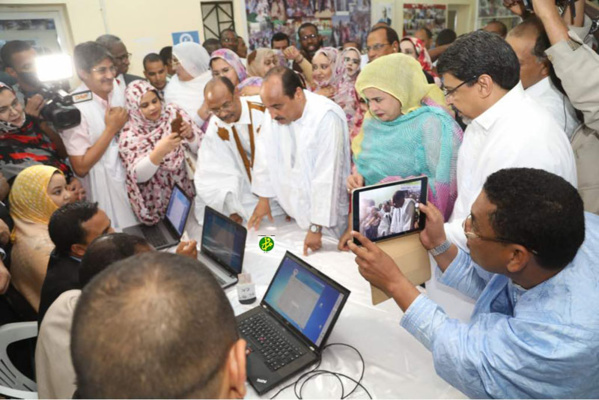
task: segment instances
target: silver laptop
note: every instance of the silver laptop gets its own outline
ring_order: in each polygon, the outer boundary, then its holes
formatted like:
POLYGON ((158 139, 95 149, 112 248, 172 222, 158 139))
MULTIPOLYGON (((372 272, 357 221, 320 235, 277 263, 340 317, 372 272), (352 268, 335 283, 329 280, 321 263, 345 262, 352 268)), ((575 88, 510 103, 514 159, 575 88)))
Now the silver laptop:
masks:
POLYGON ((178 244, 183 234, 192 205, 192 198, 188 197, 182 189, 177 185, 175 185, 170 198, 165 217, 155 225, 149 226, 141 224, 125 228, 123 232, 129 234, 144 237, 154 248, 158 250, 174 246, 178 244))
POLYGON ((205 209, 200 252, 197 259, 210 270, 214 275, 223 289, 231 286, 238 282, 237 275, 241 273, 242 269, 247 233, 246 228, 220 213, 206 205, 205 209))

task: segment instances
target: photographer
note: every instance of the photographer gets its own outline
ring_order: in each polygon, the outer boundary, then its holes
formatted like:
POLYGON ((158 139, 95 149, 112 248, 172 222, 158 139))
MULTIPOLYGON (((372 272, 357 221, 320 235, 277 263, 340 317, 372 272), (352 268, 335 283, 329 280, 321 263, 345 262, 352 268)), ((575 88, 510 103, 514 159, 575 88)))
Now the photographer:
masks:
MULTIPOLYGON (((566 27, 555 6, 554 0, 533 0, 534 13, 540 18, 544 26, 552 46, 545 51, 567 94, 575 108, 581 111, 584 116, 584 124, 579 127, 572 139, 572 145, 576 158, 578 178, 578 190, 584 202, 585 210, 595 213, 599 213, 599 177, 597 163, 599 156, 599 93, 596 89, 599 85, 599 56, 591 48, 584 44, 578 35, 573 30, 566 27)), ((583 13, 579 11, 577 18, 583 13)), ((578 0, 581 4, 584 0, 578 0)))
POLYGON ((38 119, 32 115, 31 109, 37 107, 37 103, 30 100, 25 108, 19 100, 13 89, 0 82, 0 171, 9 182, 22 170, 32 165, 42 164, 56 167, 68 176, 72 175, 71 169, 64 161, 54 143, 42 128, 38 119))
POLYGON ((25 113, 36 120, 37 125, 52 142, 58 154, 62 158, 66 158, 67 154, 63 143, 60 137, 49 123, 40 119, 40 113, 46 102, 40 93, 42 84, 37 77, 35 66, 35 60, 37 53, 33 47, 27 42, 18 40, 14 40, 6 43, 2 48, 0 54, 2 62, 5 66, 6 73, 18 82, 12 87, 13 91, 20 102, 25 108, 25 113))

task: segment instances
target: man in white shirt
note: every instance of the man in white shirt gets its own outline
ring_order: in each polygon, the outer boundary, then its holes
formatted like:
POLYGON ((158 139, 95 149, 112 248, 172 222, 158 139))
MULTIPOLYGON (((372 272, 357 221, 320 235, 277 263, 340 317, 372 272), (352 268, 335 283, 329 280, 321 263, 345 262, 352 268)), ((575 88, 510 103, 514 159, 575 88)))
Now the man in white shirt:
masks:
POLYGON ((337 238, 343 233, 347 223, 348 197, 345 187, 345 181, 350 172, 350 163, 348 129, 342 109, 329 99, 304 90, 298 76, 289 68, 277 67, 270 71, 265 78, 259 95, 267 109, 260 134, 257 140, 255 164, 253 172, 252 189, 260 198, 247 227, 258 227, 263 217, 267 216, 272 220, 269 198, 275 198, 286 213, 295 220, 301 228, 307 231, 304 243, 304 255, 310 249, 314 251, 320 249, 323 227, 337 238))
POLYGON ((61 135, 74 171, 81 178, 89 201, 97 202, 109 217, 115 227, 122 228, 136 224, 137 220, 131 208, 126 189, 125 180, 126 174, 119 155, 116 135, 128 120, 128 114, 124 106, 124 95, 114 83, 116 71, 111 53, 96 42, 84 42, 74 48, 74 60, 77 72, 83 83, 73 92, 82 92, 88 90, 92 91, 92 100, 75 105, 81 111, 81 124, 74 128, 63 131, 61 135))
POLYGON ((254 163, 256 138, 262 124, 265 109, 258 96, 242 97, 235 93, 235 86, 227 77, 216 77, 208 82, 204 92, 205 100, 212 115, 198 155, 198 163, 194 179, 197 194, 195 200, 196 205, 195 214, 198 221, 202 220, 205 204, 230 217, 238 223, 249 219, 259 199, 251 191, 252 171, 254 163))
POLYGON ((555 120, 571 139, 574 132, 580 123, 576 115, 575 110, 567 96, 554 85, 552 78, 556 76, 552 66, 544 51, 550 47, 550 43, 540 20, 535 16, 531 16, 511 30, 506 39, 518 57, 520 64, 520 78, 526 93, 544 107, 553 116, 555 120))
MULTIPOLYGON (((461 37, 452 44, 440 58, 437 69, 443 80, 447 103, 452 106, 462 115, 471 121, 464 134, 464 139, 458 154, 457 177, 458 195, 451 218, 445 225, 445 232, 452 242, 467 251, 466 242, 461 223, 468 215, 475 199, 489 175, 504 168, 525 167, 542 169, 560 176, 573 185, 577 184, 576 167, 572 149, 566 135, 546 110, 526 94, 519 80, 520 66, 516 55, 507 42, 497 35, 482 30, 461 37)), ((427 282, 427 294, 453 314, 466 319, 470 316, 472 308, 457 299, 455 292, 448 294, 434 278, 427 282)), ((433 274, 437 271, 433 265, 433 274)))

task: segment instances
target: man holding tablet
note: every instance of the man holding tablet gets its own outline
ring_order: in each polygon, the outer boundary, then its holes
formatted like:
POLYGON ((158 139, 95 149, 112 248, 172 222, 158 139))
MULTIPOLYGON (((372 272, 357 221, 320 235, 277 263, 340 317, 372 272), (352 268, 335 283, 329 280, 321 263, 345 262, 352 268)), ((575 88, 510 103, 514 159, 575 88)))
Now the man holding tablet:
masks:
POLYGON ((584 212, 582 201, 576 189, 561 177, 539 169, 520 168, 500 170, 489 176, 463 224, 470 255, 448 241, 445 234, 442 214, 432 205, 419 204, 419 208, 427 216, 426 226, 420 235, 421 242, 435 258, 439 269, 435 273, 441 282, 476 300, 476 305, 469 324, 449 318, 441 308, 410 283, 390 257, 357 231, 352 233, 365 247, 347 243, 356 256, 360 273, 372 284, 394 299, 404 312, 401 324, 432 352, 436 370, 441 377, 471 398, 583 398, 599 396, 599 367, 595 356, 599 348, 599 216, 584 212))

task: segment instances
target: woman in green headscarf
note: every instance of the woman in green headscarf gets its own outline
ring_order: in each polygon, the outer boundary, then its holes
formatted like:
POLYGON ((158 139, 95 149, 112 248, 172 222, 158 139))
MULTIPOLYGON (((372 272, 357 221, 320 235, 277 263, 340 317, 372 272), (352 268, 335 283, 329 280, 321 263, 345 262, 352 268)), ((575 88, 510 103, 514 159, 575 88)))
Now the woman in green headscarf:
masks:
MULTIPOLYGON (((444 108, 447 104, 441 91, 435 84, 428 84, 420 65, 414 58, 401 54, 391 54, 377 59, 367 65, 360 74, 356 82, 356 91, 368 104, 368 111, 359 134, 352 142, 352 149, 355 166, 352 174, 348 179, 348 189, 415 176, 426 175, 429 179, 429 191, 428 200, 438 207, 447 221, 451 214, 457 194, 456 173, 458 149, 461 143, 463 132, 453 118, 444 108)), ((349 238, 349 231, 339 241, 339 248, 346 249, 346 242, 349 238)))

